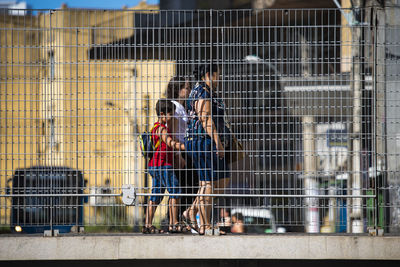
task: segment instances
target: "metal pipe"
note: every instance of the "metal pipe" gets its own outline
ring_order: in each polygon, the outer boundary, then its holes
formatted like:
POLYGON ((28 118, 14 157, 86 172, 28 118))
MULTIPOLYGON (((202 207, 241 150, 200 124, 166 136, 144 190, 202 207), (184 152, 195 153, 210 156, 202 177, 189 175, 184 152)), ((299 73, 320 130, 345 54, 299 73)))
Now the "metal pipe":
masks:
MULTIPOLYGON (((260 197, 281 198, 308 198, 312 199, 317 198, 367 198, 373 198, 376 196, 372 195, 359 195, 355 196, 335 195, 288 195, 282 194, 284 195, 272 194, 219 194, 201 194, 202 196, 221 197, 248 197, 255 198, 260 197)), ((178 196, 198 196, 198 194, 160 194, 142 193, 138 193, 137 196, 173 196, 171 195, 178 196)))
MULTIPOLYGON (((259 197, 282 198, 374 198, 376 195, 356 195, 358 196, 350 195, 289 195, 285 194, 281 195, 277 194, 201 194, 202 196, 219 197, 248 197, 255 198, 259 197)), ((117 197, 122 196, 122 192, 121 194, 18 194, 4 195, 0 195, 0 197, 117 197)), ((136 193, 136 196, 199 196, 199 194, 186 194, 180 193, 180 194, 148 193, 136 193)))
POLYGON ((0 195, 0 199, 2 197, 115 197, 122 196, 122 194, 11 194, 9 195, 0 195))

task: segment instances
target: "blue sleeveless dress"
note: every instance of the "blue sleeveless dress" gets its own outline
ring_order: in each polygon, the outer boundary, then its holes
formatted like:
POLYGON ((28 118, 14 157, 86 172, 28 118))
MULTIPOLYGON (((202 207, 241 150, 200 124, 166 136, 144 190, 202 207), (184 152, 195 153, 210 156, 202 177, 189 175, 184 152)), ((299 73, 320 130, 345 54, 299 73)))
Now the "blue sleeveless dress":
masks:
POLYGON ((185 145, 187 154, 192 158, 193 164, 198 173, 200 181, 212 181, 230 177, 229 167, 224 157, 221 159, 216 153, 217 149, 215 143, 207 133, 204 128, 195 110, 195 102, 202 99, 211 101, 211 116, 219 136, 224 147, 227 147, 230 141, 231 134, 229 123, 226 116, 225 105, 222 99, 220 99, 214 95, 211 95, 208 86, 204 83, 197 83, 192 90, 187 101, 187 106, 189 118, 188 125, 185 136, 185 145))

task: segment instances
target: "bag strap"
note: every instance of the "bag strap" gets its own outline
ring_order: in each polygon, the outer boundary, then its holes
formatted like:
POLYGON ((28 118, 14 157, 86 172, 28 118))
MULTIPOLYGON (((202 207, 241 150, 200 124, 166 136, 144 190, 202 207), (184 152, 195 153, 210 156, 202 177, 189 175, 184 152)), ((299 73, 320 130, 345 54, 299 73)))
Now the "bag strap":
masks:
MULTIPOLYGON (((152 136, 154 132, 155 131, 162 125, 158 122, 156 123, 155 123, 153 127, 152 127, 150 131, 152 136)), ((155 145, 153 147, 155 151, 160 145, 161 143, 161 137, 159 137, 159 138, 155 145)))

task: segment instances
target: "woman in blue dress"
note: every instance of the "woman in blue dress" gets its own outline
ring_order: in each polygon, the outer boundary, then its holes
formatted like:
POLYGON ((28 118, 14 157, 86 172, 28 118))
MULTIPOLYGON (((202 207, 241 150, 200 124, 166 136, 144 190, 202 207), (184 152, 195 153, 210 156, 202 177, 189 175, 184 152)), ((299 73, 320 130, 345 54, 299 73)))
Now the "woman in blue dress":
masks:
POLYGON ((200 187, 198 192, 198 196, 194 201, 192 206, 184 212, 183 217, 185 221, 189 223, 191 227, 199 232, 199 234, 204 234, 207 229, 211 228, 211 208, 212 197, 203 195, 220 193, 228 185, 230 178, 230 174, 228 165, 225 159, 224 149, 230 144, 231 132, 230 127, 226 117, 225 109, 225 105, 222 99, 218 98, 215 92, 218 87, 220 78, 218 66, 214 64, 205 64, 196 67, 194 75, 197 82, 191 91, 187 103, 187 107, 189 118, 185 139, 185 146, 188 154, 192 159, 193 164, 198 173, 200 187), (196 215, 198 211, 200 215, 200 227, 198 228, 196 224, 196 215))

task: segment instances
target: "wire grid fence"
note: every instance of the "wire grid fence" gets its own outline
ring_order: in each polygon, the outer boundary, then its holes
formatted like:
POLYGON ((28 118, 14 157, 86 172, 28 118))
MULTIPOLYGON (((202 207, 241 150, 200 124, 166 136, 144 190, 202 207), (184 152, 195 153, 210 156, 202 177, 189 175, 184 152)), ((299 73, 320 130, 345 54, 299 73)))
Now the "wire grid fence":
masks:
MULTIPOLYGON (((396 56, 398 41, 387 45, 381 37, 387 28, 376 23, 380 10, 372 8, 355 10, 322 9, 264 10, 203 10, 171 11, 149 10, 49 10, 33 15, 14 16, 3 9, 0 17, 1 55, 1 115, 0 224, 6 227, 22 226, 24 232, 39 232, 49 228, 67 232, 77 226, 85 226, 85 231, 137 231, 143 226, 152 186, 152 180, 140 148, 139 136, 145 131, 149 131, 157 120, 155 105, 158 99, 167 97, 168 84, 191 91, 199 81, 191 73, 202 64, 218 65, 219 75, 211 83, 217 84, 209 101, 214 105, 217 98, 226 102, 224 121, 229 121, 231 133, 242 145, 242 149, 226 148, 225 154, 244 156, 241 160, 229 163, 229 184, 221 191, 215 191, 217 181, 212 184, 211 223, 229 232, 265 233, 283 231, 319 233, 328 232, 365 232, 370 228, 396 229, 399 223, 397 208, 399 202, 397 180, 398 137, 395 131, 399 120, 396 115, 398 93, 397 76, 393 77, 392 89, 385 94, 385 66, 399 59, 394 56, 387 61, 384 50, 392 47, 396 56), (125 206, 121 199, 123 184, 133 185, 137 192, 135 206, 125 206), (355 22, 348 22, 343 13, 353 14, 355 22)), ((174 153, 173 169, 179 181, 179 221, 183 211, 191 206, 202 184, 199 180, 202 162, 192 158, 190 153, 181 152, 187 163, 184 168, 179 160, 178 153, 174 153)), ((170 217, 168 197, 172 193, 167 191, 154 216, 153 225, 163 228, 168 226, 170 217)), ((176 140, 182 139, 182 130, 171 122, 171 136, 176 140)), ((176 99, 186 106, 187 94, 176 99)))

